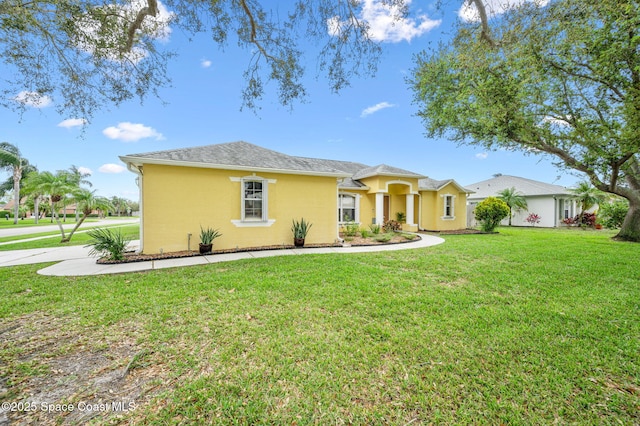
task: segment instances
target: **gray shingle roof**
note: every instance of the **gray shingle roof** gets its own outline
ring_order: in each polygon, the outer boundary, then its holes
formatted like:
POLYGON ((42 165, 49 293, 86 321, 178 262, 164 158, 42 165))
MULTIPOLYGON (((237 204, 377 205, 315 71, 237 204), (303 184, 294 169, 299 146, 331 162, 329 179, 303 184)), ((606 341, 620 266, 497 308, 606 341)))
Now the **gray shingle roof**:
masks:
POLYGON ((498 192, 513 187, 525 196, 563 195, 572 195, 564 186, 549 184, 529 179, 507 175, 502 175, 497 177, 465 186, 476 193, 468 198, 474 198, 483 199, 492 196, 496 196, 498 192))
POLYGON ((450 183, 454 185, 461 191, 469 193, 474 192, 467 188, 463 187, 454 180, 453 179, 441 180, 436 180, 427 177, 419 180, 419 190, 428 190, 435 191, 439 190, 443 187, 450 183))
POLYGON ((453 180, 438 180, 432 179, 427 177, 419 180, 419 188, 421 189, 432 190, 437 190, 448 183, 452 181, 453 180))
POLYGON ((362 179, 368 177, 379 175, 386 176, 392 176, 414 178, 424 178, 425 176, 417 174, 413 172, 384 164, 365 168, 356 172, 352 177, 356 180, 362 179))
POLYGON ((125 155, 120 157, 123 162, 138 165, 149 163, 154 164, 172 164, 196 167, 228 168, 283 171, 292 173, 329 175, 343 178, 339 184, 340 188, 350 189, 367 188, 359 179, 377 175, 420 179, 419 189, 432 189, 436 190, 450 182, 456 183, 452 180, 437 181, 407 170, 383 164, 372 167, 365 164, 355 162, 312 158, 292 156, 268 149, 243 141, 202 146, 125 155))
POLYGON ((142 164, 147 163, 182 163, 186 165, 200 165, 210 167, 223 166, 227 168, 236 167, 244 169, 260 169, 265 170, 269 169, 305 173, 311 173, 332 174, 345 176, 349 174, 321 161, 313 161, 300 157, 291 156, 246 142, 235 142, 168 150, 126 155, 120 158, 126 163, 142 164))

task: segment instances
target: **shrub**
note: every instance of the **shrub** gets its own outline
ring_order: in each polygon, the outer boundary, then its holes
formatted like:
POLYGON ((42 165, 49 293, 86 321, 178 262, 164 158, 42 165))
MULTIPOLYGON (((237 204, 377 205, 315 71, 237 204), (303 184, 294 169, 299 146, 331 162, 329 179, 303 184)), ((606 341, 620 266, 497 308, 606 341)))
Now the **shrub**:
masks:
POLYGON ((363 229, 360 230, 360 235, 361 233, 362 238, 368 238, 369 236, 369 231, 363 228, 363 229))
POLYGON ((500 222, 510 214, 508 205, 503 201, 494 197, 489 197, 477 205, 475 209, 475 218, 481 225, 481 229, 486 232, 493 232, 500 222))
POLYGON ((417 236, 414 234, 409 234, 405 233, 401 235, 407 240, 410 241, 414 240, 417 236))
POLYGON ((386 233, 384 234, 379 234, 374 237, 375 241, 380 242, 388 242, 391 240, 392 236, 391 234, 386 233))
POLYGON ((600 217, 599 218, 603 226, 612 229, 621 228, 629 208, 628 200, 624 199, 622 200, 617 200, 611 203, 604 203, 600 206, 599 213, 600 217))
POLYGON ((383 228, 385 232, 396 232, 401 230, 402 229, 402 225, 399 221, 389 220, 383 224, 383 228))
POLYGON ((107 228, 97 228, 86 233, 93 239, 86 247, 92 246, 92 248, 89 253, 92 256, 96 254, 106 256, 111 260, 122 260, 124 257, 125 250, 131 239, 122 235, 121 230, 113 231, 107 228))
POLYGON ((581 215, 574 216, 576 217, 563 219, 563 223, 567 225, 574 225, 579 226, 592 227, 596 224, 597 218, 595 213, 584 213, 581 215))
POLYGON ((380 234, 381 230, 381 226, 378 224, 371 224, 370 223, 369 228, 373 234, 377 235, 380 234))
POLYGON ((539 223, 540 223, 541 218, 538 214, 532 213, 531 212, 525 220, 527 222, 533 226, 534 226, 539 223))
POLYGON ((344 225, 344 234, 347 236, 352 236, 350 237, 356 236, 358 231, 359 231, 359 226, 357 223, 353 222, 348 222, 348 223, 344 225))
POLYGON ((594 227, 596 223, 597 219, 597 217, 595 213, 584 213, 583 212, 581 220, 579 215, 577 220, 579 223, 581 225, 589 227, 594 227))
POLYGON ((396 221, 402 223, 406 221, 406 216, 404 212, 397 212, 396 215, 396 221))

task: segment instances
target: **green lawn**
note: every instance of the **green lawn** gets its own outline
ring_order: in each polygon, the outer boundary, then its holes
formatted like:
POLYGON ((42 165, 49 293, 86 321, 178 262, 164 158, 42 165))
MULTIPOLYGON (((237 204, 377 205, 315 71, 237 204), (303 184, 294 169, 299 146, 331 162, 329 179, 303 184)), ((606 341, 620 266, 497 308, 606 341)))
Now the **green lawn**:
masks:
MULTIPOLYGON (((0 243, 11 243, 9 244, 0 244, 0 251, 16 250, 40 248, 63 247, 73 245, 87 245, 92 239, 85 232, 96 227, 82 227, 74 233, 70 242, 60 244, 61 236, 60 230, 56 231, 0 238, 0 243), (34 238, 38 238, 37 240, 29 241, 23 241, 34 238)), ((132 239, 139 239, 139 225, 119 225, 116 223, 105 226, 100 226, 100 228, 118 228, 123 234, 128 236, 132 239)), ((67 236, 71 230, 65 230, 67 236)))
MULTIPOLYGON (((611 232, 501 228, 500 234, 447 236, 444 244, 426 249, 365 254, 288 256, 113 276, 64 278, 37 276, 39 265, 0 269, 0 371, 7 389, 2 401, 26 401, 34 394, 48 403, 79 403, 88 401, 135 400, 135 410, 95 413, 94 422, 150 424, 527 424, 640 424, 640 245, 610 241, 611 232)), ((26 421, 79 421, 80 412, 54 413, 38 410, 31 413, 11 413, 10 418, 26 421)))

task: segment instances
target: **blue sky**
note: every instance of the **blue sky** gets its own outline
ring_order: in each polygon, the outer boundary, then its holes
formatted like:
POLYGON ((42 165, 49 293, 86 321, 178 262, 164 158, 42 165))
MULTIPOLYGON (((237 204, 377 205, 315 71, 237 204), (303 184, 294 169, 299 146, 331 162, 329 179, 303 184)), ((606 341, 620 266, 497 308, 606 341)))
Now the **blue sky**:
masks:
MULTIPOLYGON (((383 163, 417 172, 436 179, 452 178, 465 185, 491 178, 494 173, 508 174, 569 186, 581 179, 558 169, 551 164, 550 158, 503 151, 488 152, 478 147, 458 146, 454 142, 426 138, 420 119, 415 116, 419 106, 412 104, 413 95, 405 80, 414 66, 413 55, 452 34, 452 22, 459 17, 459 2, 452 0, 446 9, 434 10, 430 2, 413 1, 408 21, 389 25, 382 8, 373 0, 365 0, 365 18, 370 20, 375 36, 383 43, 384 53, 375 78, 353 79, 350 87, 337 94, 331 93, 325 80, 316 77, 314 57, 306 58, 308 98, 305 103, 295 103, 293 110, 279 105, 273 86, 269 86, 256 114, 249 110, 240 111, 243 82, 242 76, 251 54, 238 48, 232 40, 223 51, 204 34, 189 42, 176 30, 165 42, 180 53, 168 66, 174 85, 160 91, 162 100, 147 98, 142 106, 137 100, 97 114, 81 138, 80 118, 57 115, 53 104, 32 106, 22 117, 10 110, 0 110, 0 139, 18 146, 24 156, 41 171, 67 169, 73 164, 91 172, 90 180, 100 196, 117 196, 137 200, 138 194, 134 174, 125 170, 117 156, 127 154, 244 140, 271 149, 293 155, 354 161, 375 165, 383 163)), ((0 73, 11 72, 0 64, 0 73)))

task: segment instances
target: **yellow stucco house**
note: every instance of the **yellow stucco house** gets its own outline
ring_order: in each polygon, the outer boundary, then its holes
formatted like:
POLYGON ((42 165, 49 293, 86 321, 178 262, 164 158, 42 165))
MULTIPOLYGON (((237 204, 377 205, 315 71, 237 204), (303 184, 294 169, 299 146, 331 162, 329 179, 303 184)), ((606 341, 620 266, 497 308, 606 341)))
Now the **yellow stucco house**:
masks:
POLYGON ((407 231, 462 229, 466 227, 466 198, 469 191, 452 180, 437 181, 409 171, 385 165, 371 167, 360 163, 290 156, 245 142, 234 142, 196 147, 127 155, 119 157, 137 175, 141 194, 141 250, 144 254, 198 249, 200 226, 219 229, 223 235, 214 242, 214 249, 228 249, 292 244, 291 220, 303 218, 313 224, 306 239, 307 243, 333 243, 338 239, 340 226, 349 222, 358 222, 363 228, 373 223, 382 224, 402 211, 406 218, 403 229, 407 231))

